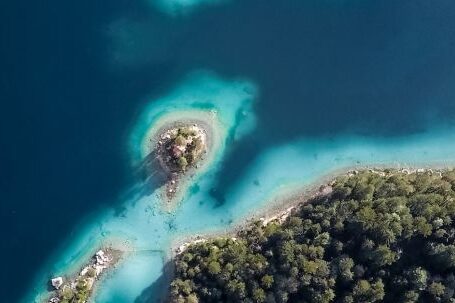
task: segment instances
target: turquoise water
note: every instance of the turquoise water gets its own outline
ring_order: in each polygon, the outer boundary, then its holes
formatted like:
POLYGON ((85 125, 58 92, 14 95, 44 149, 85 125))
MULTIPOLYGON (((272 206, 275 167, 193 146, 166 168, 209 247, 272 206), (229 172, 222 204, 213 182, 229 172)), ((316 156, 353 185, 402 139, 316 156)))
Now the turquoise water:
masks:
MULTIPOLYGON (((116 84, 119 88, 106 84, 104 89, 114 91, 104 99, 118 98, 117 102, 101 103, 85 133, 99 131, 98 137, 90 137, 94 147, 84 154, 93 155, 93 162, 103 161, 105 154, 95 154, 99 145, 108 151, 114 146, 125 146, 125 157, 112 158, 108 164, 123 162, 133 177, 132 185, 112 187, 112 191, 124 193, 102 204, 93 197, 93 189, 81 196, 96 208, 103 207, 78 220, 72 232, 58 238, 60 245, 52 248, 29 289, 24 302, 43 294, 49 277, 76 272, 101 244, 113 244, 126 250, 125 260, 100 283, 95 302, 148 302, 160 297, 164 285, 163 272, 168 263, 172 242, 190 235, 226 231, 250 216, 259 215, 289 193, 311 186, 333 173, 356 167, 386 166, 390 167, 453 166, 455 161, 455 60, 453 56, 455 49, 455 3, 440 0, 431 6, 425 1, 321 1, 231 1, 151 0, 127 10, 118 12, 104 24, 102 34, 106 45, 102 53, 110 72, 122 75, 116 84), (140 174, 140 164, 145 155, 143 143, 150 128, 164 116, 200 113, 215 113, 213 126, 219 142, 208 164, 191 181, 174 213, 164 212, 158 189, 140 174), (130 126, 110 124, 102 119, 104 110, 119 107, 112 120, 119 116, 132 121, 130 126), (104 133, 120 133, 123 126, 127 135, 99 143, 104 133)), ((89 120, 83 110, 77 121, 89 120)), ((98 88, 92 88, 94 101, 99 94, 98 88)), ((105 171, 90 182, 97 184, 105 171)), ((61 154, 71 154, 72 145, 61 154)), ((88 70, 76 79, 87 77, 88 70)))
MULTIPOLYGON (((101 243, 122 243, 130 252, 116 270, 104 280, 96 297, 95 302, 138 302, 161 295, 163 267, 168 260, 172 241, 190 235, 224 231, 278 200, 280 196, 301 187, 309 186, 334 171, 356 167, 374 166, 407 167, 452 166, 455 161, 455 128, 446 126, 409 136, 390 139, 373 139, 362 136, 346 135, 327 138, 304 138, 265 150, 245 168, 246 172, 225 195, 225 202, 215 209, 216 201, 211 193, 216 175, 221 168, 223 156, 229 152, 229 144, 224 144, 207 171, 202 172, 194 181, 175 213, 163 211, 157 188, 144 195, 142 185, 132 190, 131 198, 124 202, 122 211, 103 211, 84 222, 79 234, 49 261, 52 270, 43 274, 63 274, 76 270, 97 247, 101 243)), ((238 119, 235 113, 241 110, 243 117, 252 117, 251 104, 254 100, 254 84, 244 80, 224 80, 212 73, 197 72, 190 75, 168 95, 146 107, 141 119, 133 129, 131 139, 131 157, 137 160, 140 147, 140 137, 145 133, 148 126, 165 113, 193 110, 216 110, 222 113, 220 119, 226 130, 223 142, 239 140, 244 132, 237 132, 242 126, 242 122, 246 121, 250 132, 252 126, 251 119, 238 119)), ((45 280, 38 280, 37 286, 45 284, 45 280)))
POLYGON ((229 1, 227 0, 148 0, 150 4, 154 6, 163 11, 163 12, 172 16, 177 16, 188 15, 196 9, 201 6, 208 5, 215 5, 229 1))

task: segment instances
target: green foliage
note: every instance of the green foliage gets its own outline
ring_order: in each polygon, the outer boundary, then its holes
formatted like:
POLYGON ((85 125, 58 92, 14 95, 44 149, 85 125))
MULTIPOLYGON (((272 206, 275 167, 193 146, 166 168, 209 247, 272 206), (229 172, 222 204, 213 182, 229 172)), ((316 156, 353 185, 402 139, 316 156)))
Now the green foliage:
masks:
POLYGON ((406 277, 409 281, 413 288, 419 290, 423 290, 426 288, 428 279, 428 272, 424 269, 420 267, 419 267, 409 270, 406 274, 405 272, 406 277))
POLYGON ((94 277, 96 276, 96 272, 95 268, 91 267, 89 269, 88 267, 87 274, 85 274, 89 277, 95 278, 94 277))
POLYGON ((163 150, 167 153, 164 158, 167 163, 172 169, 180 171, 185 171, 188 166, 195 164, 200 157, 204 150, 204 145, 203 141, 196 131, 191 129, 187 127, 182 127, 177 130, 177 133, 171 136, 170 140, 165 142, 165 146, 163 150))
POLYGON ((185 146, 186 144, 186 140, 184 136, 180 135, 179 135, 174 139, 174 143, 179 146, 185 146))
POLYGON ((271 222, 264 226, 259 222, 240 232, 236 240, 220 238, 191 246, 176 259, 176 276, 171 286, 170 302, 297 302, 319 303, 338 302, 455 302, 455 171, 441 174, 423 173, 406 174, 390 171, 384 175, 368 172, 361 172, 351 177, 340 177, 335 182, 330 196, 316 198, 303 205, 283 223, 271 222))
POLYGON ((198 137, 196 139, 195 137, 191 144, 190 148, 194 149, 196 151, 201 151, 203 148, 203 144, 202 140, 198 137))
POLYGON ((273 276, 269 275, 264 275, 266 276, 263 276, 261 280, 261 284, 264 288, 268 289, 272 287, 274 280, 273 276))
POLYGON ((86 275, 77 277, 76 282, 75 280, 74 286, 64 285, 58 293, 58 297, 61 303, 85 303, 89 298, 91 293, 91 289, 94 279, 91 275, 95 276, 96 273, 89 270, 86 275))
POLYGON ((365 280, 359 280, 355 285, 352 292, 352 296, 355 302, 376 302, 382 300, 384 296, 384 285, 381 280, 374 283, 370 283, 369 281, 365 280))
POLYGON ((64 300, 70 301, 74 296, 74 292, 73 291, 69 286, 65 285, 60 292, 60 297, 64 300))
POLYGON ((221 272, 221 268, 220 264, 216 261, 211 261, 208 265, 208 272, 213 275, 216 275, 220 273, 221 272))
POLYGON ((187 159, 183 156, 182 156, 178 158, 177 163, 182 170, 185 170, 188 164, 188 163, 187 159))
POLYGON ((190 136, 195 136, 196 134, 196 132, 187 127, 183 127, 178 129, 178 135, 180 135, 184 137, 184 138, 188 138, 190 136))
POLYGON ((261 303, 265 301, 266 297, 266 295, 263 289, 259 288, 254 288, 253 291, 252 298, 253 296, 253 301, 256 302, 261 303))

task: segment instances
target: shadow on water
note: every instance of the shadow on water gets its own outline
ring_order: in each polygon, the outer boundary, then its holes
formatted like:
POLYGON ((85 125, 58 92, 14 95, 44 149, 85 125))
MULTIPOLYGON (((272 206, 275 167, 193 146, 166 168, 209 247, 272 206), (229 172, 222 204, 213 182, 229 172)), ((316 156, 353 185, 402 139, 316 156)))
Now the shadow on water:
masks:
POLYGON ((455 56, 455 1, 442 0, 436 5, 430 5, 424 0, 398 2, 393 0, 375 1, 280 1, 249 0, 230 2, 219 6, 201 7, 189 16, 174 18, 151 9, 129 16, 140 20, 128 31, 134 39, 135 50, 150 49, 151 58, 143 62, 143 69, 151 72, 157 80, 162 73, 165 81, 157 81, 158 87, 168 87, 172 80, 201 68, 215 71, 224 77, 246 77, 259 86, 260 96, 255 108, 259 128, 248 138, 256 141, 251 145, 246 139, 232 145, 234 150, 227 155, 217 185, 213 190, 219 203, 223 203, 223 195, 245 171, 248 164, 265 148, 302 137, 336 136, 351 133, 375 137, 392 137, 420 132, 435 121, 445 122, 455 118, 455 56), (169 66, 161 65, 169 61, 169 66))
POLYGON ((259 127, 248 139, 255 139, 257 144, 250 144, 246 138, 234 145, 235 150, 227 155, 216 186, 212 191, 219 203, 223 203, 224 194, 246 170, 248 164, 265 148, 304 137, 337 136, 352 133, 375 137, 387 138, 418 133, 430 125, 450 121, 455 117, 455 86, 451 85, 455 80, 455 2, 443 0, 433 7, 424 0, 398 2, 393 0, 378 1, 279 1, 248 0, 232 2, 226 5, 201 9, 185 21, 180 30, 185 33, 180 39, 180 65, 176 66, 177 72, 183 73, 198 68, 207 68, 229 77, 245 76, 259 86, 260 97, 255 107, 259 127))
MULTIPOLYGON (((3 76, 0 82, 3 115, 0 124, 0 134, 5 145, 2 149, 1 203, 5 259, 22 260, 8 263, 0 275, 0 280, 8 291, 4 300, 14 302, 41 263, 86 213, 93 209, 95 202, 110 200, 114 188, 120 188, 126 181, 126 168, 118 164, 127 162, 120 147, 134 116, 149 99, 136 102, 146 95, 154 97, 166 92, 189 72, 201 68, 215 71, 223 77, 246 77, 258 85, 261 97, 254 107, 259 127, 251 136, 233 144, 213 190, 221 204, 225 194, 264 148, 305 136, 316 137, 354 132, 387 137, 414 133, 424 127, 422 121, 429 118, 443 122, 455 118, 455 0, 439 0, 436 5, 425 0, 403 1, 390 0, 378 1, 319 1, 232 0, 223 5, 201 9, 178 20, 144 8, 141 1, 110 1, 108 5, 93 5, 93 1, 62 2, 52 1, 45 6, 31 2, 25 11, 20 1, 5 2, 5 9, 0 10, 8 33, 0 50, 3 76), (126 18, 146 20, 145 31, 139 22, 128 28, 126 40, 127 52, 138 50, 152 57, 141 62, 129 57, 138 65, 106 71, 103 60, 110 55, 99 32, 117 16, 124 16, 132 11, 126 18)), ((153 175, 150 179, 142 175, 142 181, 152 184, 143 191, 149 193, 163 182, 162 177, 153 175)))
POLYGON ((244 172, 257 156, 258 151, 266 147, 262 140, 255 134, 248 135, 235 142, 231 141, 231 146, 232 148, 227 154, 223 160, 220 171, 223 172, 218 174, 214 187, 210 190, 210 194, 216 201, 215 207, 221 207, 226 201, 225 194, 228 190, 236 181, 240 180, 244 172), (228 169, 233 167, 238 169, 228 169))
POLYGON ((165 185, 165 184, 169 179, 168 175, 162 169, 156 157, 155 150, 144 159, 134 171, 134 180, 136 180, 135 184, 129 190, 123 194, 123 198, 119 200, 120 202, 115 205, 111 205, 114 210, 114 216, 119 217, 125 217, 126 215, 127 207, 123 201, 132 201, 133 207, 138 201, 138 197, 147 196, 153 194, 156 190, 165 185))
POLYGON ((169 301, 167 300, 169 293, 170 283, 174 274, 174 265, 173 261, 167 261, 163 267, 163 274, 153 283, 148 287, 142 291, 142 292, 134 301, 134 303, 163 303, 169 301))
MULTIPOLYGON (((157 55, 164 62, 172 59, 172 69, 157 70, 150 62, 144 63, 145 69, 173 75, 161 84, 167 85, 170 79, 197 69, 210 69, 225 77, 246 77, 259 86, 260 98, 254 106, 259 128, 248 138, 229 145, 235 150, 227 154, 215 187, 211 190, 219 204, 223 204, 223 195, 246 170, 249 163, 265 148, 302 137, 336 136, 351 133, 375 137, 392 137, 420 132, 435 121, 449 121, 455 117, 455 87, 455 78, 455 1, 442 0, 432 7, 424 0, 398 2, 393 0, 377 1, 280 1, 249 0, 231 2, 218 6, 202 7, 189 16, 175 19, 152 9, 140 13, 140 20, 160 35, 151 34, 135 41, 139 50, 155 44, 160 44, 157 55)), ((139 27, 131 30, 140 38, 145 29, 139 27)))
POLYGON ((143 189, 142 194, 147 195, 152 194, 156 189, 161 187, 165 185, 169 180, 170 176, 163 168, 160 164, 157 155, 157 151, 153 150, 142 162, 137 172, 138 176, 143 182, 143 189))

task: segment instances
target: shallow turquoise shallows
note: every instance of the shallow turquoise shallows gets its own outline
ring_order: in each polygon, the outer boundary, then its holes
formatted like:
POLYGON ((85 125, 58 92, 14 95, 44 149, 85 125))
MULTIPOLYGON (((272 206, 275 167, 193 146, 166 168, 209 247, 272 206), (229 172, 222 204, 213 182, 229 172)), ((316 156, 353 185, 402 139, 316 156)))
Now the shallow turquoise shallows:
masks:
MULTIPOLYGON (((90 217, 84 222, 79 234, 49 261, 49 266, 37 281, 36 289, 42 292, 48 275, 67 274, 76 271, 97 248, 102 243, 115 242, 124 244, 130 252, 118 268, 104 279, 96 295, 95 302, 134 302, 139 298, 145 299, 161 295, 163 268, 169 257, 172 242, 190 235, 211 233, 227 230, 246 218, 272 206, 282 196, 315 183, 330 174, 344 169, 369 166, 412 167, 452 166, 455 161, 455 129, 439 127, 412 136, 381 140, 349 135, 330 138, 306 138, 262 151, 255 161, 248 165, 246 173, 225 196, 226 202, 218 208, 210 190, 214 187, 214 176, 219 170, 224 155, 229 152, 229 144, 223 146, 210 168, 195 178, 175 213, 164 212, 161 208, 162 204, 156 190, 144 189, 149 183, 135 187, 127 200, 123 202, 124 209, 120 213, 109 210, 90 217)), ((134 144, 150 125, 164 112, 191 110, 215 110, 221 114, 220 118, 229 135, 224 141, 240 136, 254 125, 254 114, 250 109, 255 97, 256 89, 253 84, 244 80, 226 81, 211 73, 197 72, 188 76, 184 82, 166 96, 149 106, 133 131, 131 145, 133 158, 137 160, 139 147, 134 144), (244 119, 239 120, 235 114, 240 110, 244 119)))
MULTIPOLYGON (((27 144, 7 146, 10 173, 20 167, 15 190, 5 191, 11 208, 8 217, 22 233, 20 241, 9 235, 9 242, 18 261, 31 259, 26 247, 33 246, 43 255, 48 254, 23 300, 28 303, 46 296, 49 277, 75 274, 101 245, 112 245, 125 251, 124 259, 97 284, 94 301, 98 303, 152 302, 161 297, 167 286, 164 274, 170 264, 171 248, 192 236, 227 232, 252 217, 259 218, 288 198, 349 169, 381 167, 402 168, 455 166, 455 4, 454 0, 385 0, 381 1, 363 0, 324 1, 320 0, 171 0, 111 1, 114 10, 107 16, 103 7, 93 12, 94 20, 104 23, 89 24, 81 36, 93 35, 79 51, 87 56, 73 62, 73 40, 67 41, 68 59, 52 54, 55 65, 36 68, 26 74, 32 84, 9 95, 35 101, 39 105, 17 109, 27 121, 13 124, 21 133, 11 135, 13 143, 25 140, 27 144), (145 178, 141 166, 147 154, 150 137, 163 121, 181 118, 208 119, 215 146, 194 176, 181 184, 181 199, 173 212, 166 211, 151 170, 145 178), (23 243, 32 228, 26 224, 33 219, 47 227, 37 231, 29 246, 23 243), (32 141, 36 122, 48 121, 32 141), (22 185, 23 178, 30 174, 31 168, 38 170, 37 177, 33 175, 22 185), (32 216, 42 216, 49 208, 49 215, 42 222, 32 216), (58 221, 74 227, 74 233, 66 226, 59 229, 58 221), (121 168, 123 164, 129 175, 123 179, 121 168), (37 149, 30 161, 29 146, 37 149), (76 73, 88 60, 93 64, 76 73), (39 117, 40 108, 45 108, 46 117, 39 117), (50 72, 53 81, 40 77, 50 72), (40 91, 45 82, 49 91, 40 91), (83 90, 77 85, 85 79, 83 90), (111 198, 120 192, 121 198, 111 198)), ((77 31, 72 22, 68 27, 49 26, 63 31, 62 37, 68 37, 67 28, 77 31)), ((22 269, 9 283, 17 285, 26 271, 22 269)), ((57 21, 61 23, 69 9, 60 8, 57 21)), ((58 51, 51 31, 47 43, 58 51)), ((83 9, 75 20, 87 20, 83 9)), ((52 51, 36 51, 37 57, 52 51)), ((36 40, 32 45, 48 45, 36 40)))

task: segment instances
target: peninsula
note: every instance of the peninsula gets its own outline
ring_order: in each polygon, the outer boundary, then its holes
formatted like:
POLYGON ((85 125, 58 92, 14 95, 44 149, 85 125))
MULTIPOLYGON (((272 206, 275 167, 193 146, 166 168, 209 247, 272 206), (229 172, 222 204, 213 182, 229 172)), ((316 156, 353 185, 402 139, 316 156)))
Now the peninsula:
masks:
POLYGON ((169 297, 170 302, 309 302, 318 303, 341 302, 453 302, 455 294, 455 170, 418 169, 412 172, 404 170, 386 170, 355 171, 337 178, 321 188, 320 193, 307 201, 303 201, 285 214, 270 220, 262 219, 240 229, 238 234, 199 240, 184 246, 175 259, 175 275, 169 297))
POLYGON ((96 283, 106 271, 116 265, 122 256, 122 252, 118 250, 109 247, 107 248, 98 250, 94 256, 90 260, 76 275, 67 277, 59 276, 55 277, 50 280, 50 285, 52 286, 53 290, 49 299, 48 300, 49 303, 84 303, 88 301, 95 288, 96 283))

